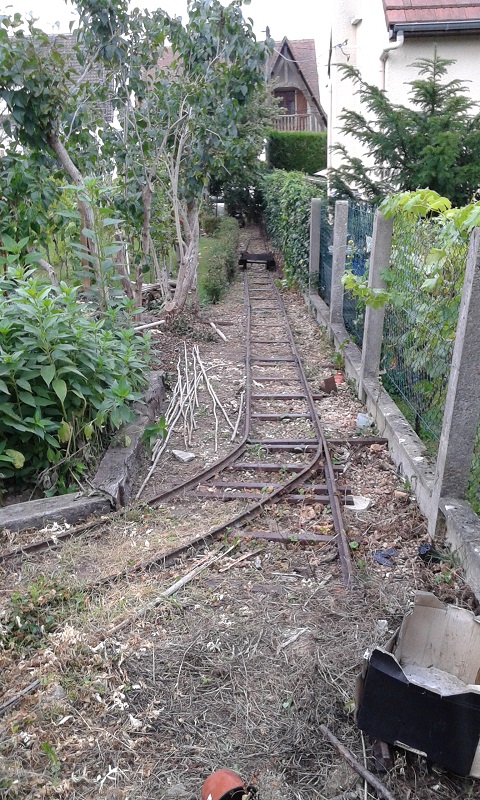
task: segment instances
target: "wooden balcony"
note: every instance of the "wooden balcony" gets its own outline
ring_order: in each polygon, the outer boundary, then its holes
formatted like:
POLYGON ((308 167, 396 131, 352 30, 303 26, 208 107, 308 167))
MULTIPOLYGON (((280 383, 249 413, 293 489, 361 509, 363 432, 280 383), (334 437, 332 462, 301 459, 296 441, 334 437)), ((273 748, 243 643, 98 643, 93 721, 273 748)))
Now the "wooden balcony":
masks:
POLYGON ((305 114, 282 114, 277 116, 274 122, 275 128, 280 131, 319 131, 323 130, 320 117, 318 114, 312 113, 307 113, 305 114))

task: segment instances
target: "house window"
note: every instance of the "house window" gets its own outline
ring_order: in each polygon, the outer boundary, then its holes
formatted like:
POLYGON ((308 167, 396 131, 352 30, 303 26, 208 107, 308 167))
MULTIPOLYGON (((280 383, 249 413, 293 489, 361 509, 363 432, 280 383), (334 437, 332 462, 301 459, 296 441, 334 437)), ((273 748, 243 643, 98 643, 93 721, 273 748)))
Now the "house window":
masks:
POLYGON ((286 114, 293 115, 296 113, 295 102, 295 90, 281 90, 281 89, 274 92, 276 98, 280 99, 280 107, 284 109, 286 114))

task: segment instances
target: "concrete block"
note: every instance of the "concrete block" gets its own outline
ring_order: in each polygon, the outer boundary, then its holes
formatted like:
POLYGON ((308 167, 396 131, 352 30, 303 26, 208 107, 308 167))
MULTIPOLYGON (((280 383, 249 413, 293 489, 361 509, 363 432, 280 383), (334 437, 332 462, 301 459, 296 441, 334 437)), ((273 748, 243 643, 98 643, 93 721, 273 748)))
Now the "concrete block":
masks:
POLYGON ((12 532, 30 529, 41 529, 54 522, 61 524, 66 522, 72 524, 85 520, 92 515, 100 515, 108 513, 112 510, 111 502, 106 497, 99 495, 85 496, 79 493, 41 499, 10 505, 0 509, 0 530, 5 529, 12 532))

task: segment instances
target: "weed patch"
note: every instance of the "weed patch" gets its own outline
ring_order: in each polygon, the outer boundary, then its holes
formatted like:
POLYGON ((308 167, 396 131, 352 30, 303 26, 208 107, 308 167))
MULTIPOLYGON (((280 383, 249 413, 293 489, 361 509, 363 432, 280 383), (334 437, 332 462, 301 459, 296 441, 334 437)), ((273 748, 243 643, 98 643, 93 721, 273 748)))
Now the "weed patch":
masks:
POLYGON ((35 581, 29 584, 25 592, 14 592, 9 599, 6 610, 0 622, 0 645, 5 651, 20 648, 29 650, 39 647, 45 635, 56 630, 60 623, 73 611, 85 605, 86 597, 82 591, 65 586, 53 579, 40 575, 35 581))

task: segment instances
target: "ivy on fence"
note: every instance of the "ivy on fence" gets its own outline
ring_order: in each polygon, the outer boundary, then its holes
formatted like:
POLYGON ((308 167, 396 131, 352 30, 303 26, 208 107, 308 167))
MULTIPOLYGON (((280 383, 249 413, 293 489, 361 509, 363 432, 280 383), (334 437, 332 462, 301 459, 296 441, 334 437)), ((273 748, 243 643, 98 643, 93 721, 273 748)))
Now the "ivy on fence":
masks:
POLYGON ((308 286, 309 264, 310 217, 311 198, 324 196, 324 188, 319 184, 313 183, 305 179, 302 173, 274 170, 265 177, 263 184, 264 216, 266 231, 275 248, 282 254, 284 276, 287 282, 296 282, 303 287, 308 286))

